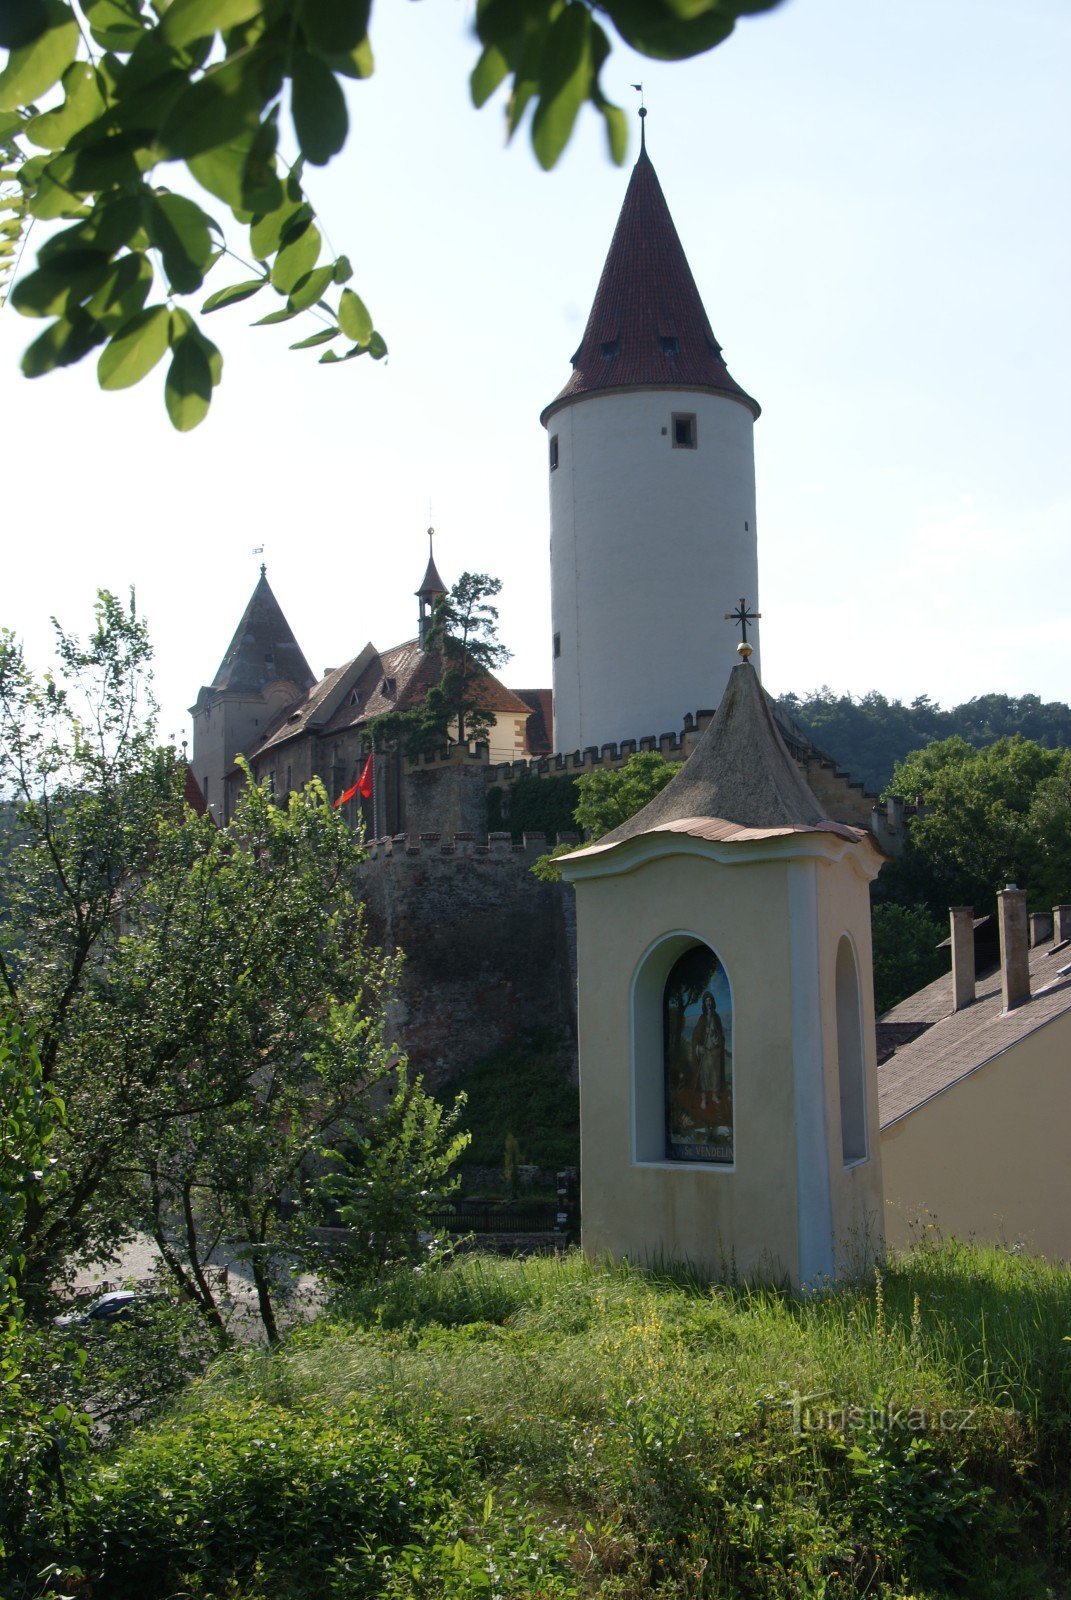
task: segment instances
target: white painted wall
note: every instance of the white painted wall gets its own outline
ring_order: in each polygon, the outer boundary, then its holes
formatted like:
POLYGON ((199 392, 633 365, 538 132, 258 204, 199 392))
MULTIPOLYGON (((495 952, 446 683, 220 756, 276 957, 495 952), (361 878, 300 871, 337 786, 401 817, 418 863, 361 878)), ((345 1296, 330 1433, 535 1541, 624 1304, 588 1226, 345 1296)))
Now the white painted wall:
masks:
MULTIPOLYGON (((741 636, 723 617, 743 595, 758 610, 753 419, 749 408, 725 396, 693 392, 644 389, 582 396, 547 418, 548 437, 558 436, 558 467, 550 473, 552 630, 561 643, 553 664, 555 750, 566 751, 680 729, 685 713, 718 705, 741 636), (697 448, 673 448, 672 415, 683 412, 697 417, 697 448)), ((758 671, 758 630, 749 634, 758 671)))

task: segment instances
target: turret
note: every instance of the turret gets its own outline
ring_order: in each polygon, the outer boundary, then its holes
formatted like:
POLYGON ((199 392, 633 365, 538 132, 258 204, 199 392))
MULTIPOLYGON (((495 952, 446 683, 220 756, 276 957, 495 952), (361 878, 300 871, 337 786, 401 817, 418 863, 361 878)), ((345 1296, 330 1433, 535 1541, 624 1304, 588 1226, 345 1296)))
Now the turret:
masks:
POLYGON ((730 377, 644 143, 632 175, 571 377, 541 416, 549 437, 555 748, 564 751, 674 730, 703 703, 704 686, 733 663, 732 643, 722 639, 721 619, 739 595, 758 595, 753 436, 759 405, 730 377))
POLYGON ((236 756, 245 752, 260 738, 270 719, 317 682, 270 586, 262 564, 259 580, 211 684, 201 688, 191 712, 193 719, 192 769, 212 814, 220 824, 228 821, 223 778, 233 767, 236 756))
POLYGON ((418 623, 418 637, 421 648, 425 649, 427 636, 434 622, 434 610, 436 601, 446 595, 447 589, 435 566, 433 551, 434 528, 428 528, 429 556, 427 568, 421 584, 416 594, 419 602, 418 623))

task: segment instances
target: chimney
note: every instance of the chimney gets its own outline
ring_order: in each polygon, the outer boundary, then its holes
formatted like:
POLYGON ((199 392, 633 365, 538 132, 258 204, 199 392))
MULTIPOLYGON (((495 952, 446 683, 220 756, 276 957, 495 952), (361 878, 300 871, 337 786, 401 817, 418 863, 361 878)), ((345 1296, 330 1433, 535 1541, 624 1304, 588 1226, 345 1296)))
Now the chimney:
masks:
POLYGON ((1036 912, 1029 914, 1029 939, 1030 947, 1034 948, 1052 940, 1054 922, 1053 912, 1036 912))
POLYGON ((1053 908, 1054 931, 1053 935, 1054 943, 1058 944, 1071 939, 1071 905, 1058 905, 1053 908))
POLYGON ((998 914, 1003 1010, 1009 1011, 1029 999, 1030 993, 1026 899, 1025 892, 1014 885, 1010 885, 998 893, 998 914))
POLYGON ((953 1011, 959 1011, 975 1000, 975 986, 976 974, 973 917, 973 907, 951 907, 950 912, 953 991, 953 1011))

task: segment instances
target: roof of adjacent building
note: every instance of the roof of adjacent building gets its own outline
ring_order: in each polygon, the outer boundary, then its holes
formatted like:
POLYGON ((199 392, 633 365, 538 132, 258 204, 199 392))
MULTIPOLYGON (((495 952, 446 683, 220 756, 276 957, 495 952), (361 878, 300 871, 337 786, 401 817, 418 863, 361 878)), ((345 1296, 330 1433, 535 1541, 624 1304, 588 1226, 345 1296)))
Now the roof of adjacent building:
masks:
POLYGON ((572 378, 541 415, 544 423, 557 407, 587 393, 644 386, 702 390, 728 395, 746 405, 757 418, 761 408, 729 375, 645 144, 634 167, 580 347, 574 356, 572 378))
POLYGON ((262 565, 259 580, 210 687, 218 691, 256 693, 273 681, 291 682, 300 690, 311 688, 316 679, 269 584, 262 565))
MULTIPOLYGON (((254 760, 269 749, 312 731, 324 736, 358 727, 385 713, 403 711, 419 703, 442 676, 442 659, 439 652, 424 650, 416 638, 379 653, 371 644, 362 653, 340 667, 329 670, 322 679, 272 721, 249 754, 254 760)), ((474 687, 473 697, 482 708, 493 713, 529 717, 532 707, 488 672, 474 687)))
POLYGON ((746 661, 733 668, 719 708, 692 753, 661 792, 632 817, 574 856, 587 856, 648 833, 680 833, 703 839, 739 841, 763 839, 799 832, 828 832, 855 842, 871 838, 868 831, 832 821, 813 794, 783 741, 756 672, 746 661))
POLYGON ((551 688, 541 689, 518 689, 513 691, 532 709, 527 721, 526 738, 528 751, 533 755, 552 754, 553 701, 551 688))
POLYGON ((1000 969, 977 980, 975 1001, 957 1012, 952 1012, 952 976, 949 972, 893 1008, 880 1019, 878 1026, 911 1034, 878 1069, 880 1121, 884 1129, 993 1060, 1039 1028, 1071 1010, 1071 972, 1062 975, 1061 969, 1071 965, 1071 940, 1059 944, 1035 947, 1029 954, 1031 997, 1007 1013, 1003 1011, 1000 969))

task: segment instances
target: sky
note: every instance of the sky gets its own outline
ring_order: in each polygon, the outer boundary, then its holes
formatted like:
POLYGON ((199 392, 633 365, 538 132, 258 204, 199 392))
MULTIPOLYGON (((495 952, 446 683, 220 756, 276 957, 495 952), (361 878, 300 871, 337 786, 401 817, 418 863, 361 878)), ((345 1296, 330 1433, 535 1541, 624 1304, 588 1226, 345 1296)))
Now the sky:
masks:
MULTIPOLYGON (((649 150, 731 373, 764 407, 755 430, 763 673, 772 692, 818 688, 954 703, 995 690, 1071 701, 1071 127, 1066 94, 1071 8, 1062 0, 791 0, 770 15, 743 20, 728 43, 691 63, 655 64, 617 44, 602 77, 606 93, 633 112, 644 81, 649 150)), ((315 672, 412 636, 430 525, 443 578, 480 570, 501 578, 501 636, 514 654, 501 676, 519 688, 551 682, 546 437, 537 417, 568 378, 639 142, 637 132, 624 170, 609 162, 600 121, 587 110, 558 169, 541 172, 523 131, 505 147, 501 95, 477 113, 468 101, 467 75, 478 54, 468 0, 379 0, 373 15, 376 76, 349 88, 351 135, 342 154, 308 180, 322 223, 389 344, 387 362, 354 361, 333 369, 286 345, 313 325, 249 329, 251 301, 205 319, 226 366, 208 421, 188 436, 173 433, 162 404, 163 365, 135 390, 101 393, 91 363, 29 383, 16 369, 36 326, 7 308, 0 312, 0 387, 6 415, 0 617, 43 663, 53 615, 74 632, 88 628, 95 589, 134 590, 154 636, 162 735, 185 739, 196 689, 212 678, 256 581, 260 561, 315 672)), ((219 268, 208 289, 248 275, 219 268)))

